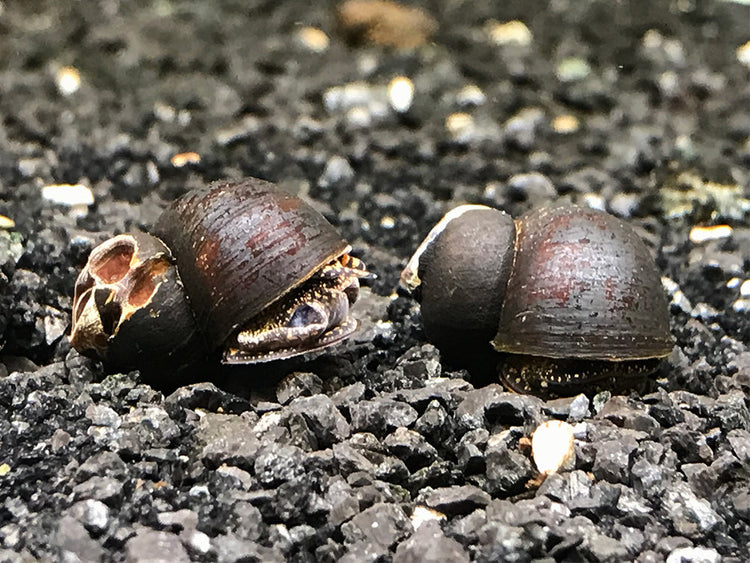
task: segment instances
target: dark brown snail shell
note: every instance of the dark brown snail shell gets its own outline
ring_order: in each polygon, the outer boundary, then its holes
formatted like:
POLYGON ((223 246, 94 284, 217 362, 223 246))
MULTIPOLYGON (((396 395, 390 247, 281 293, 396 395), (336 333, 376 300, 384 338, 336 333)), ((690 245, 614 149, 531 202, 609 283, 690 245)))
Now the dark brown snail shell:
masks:
POLYGON ((450 211, 433 229, 402 273, 402 284, 411 290, 418 289, 424 327, 428 339, 441 347, 462 350, 479 342, 486 344, 496 335, 508 278, 512 267, 515 230, 513 220, 508 214, 485 206, 465 205, 450 211), (472 249, 464 252, 458 249, 472 249))
POLYGON ((347 312, 358 296, 358 278, 366 274, 362 263, 348 256, 349 246, 326 219, 306 203, 269 182, 251 178, 236 182, 222 181, 190 192, 170 205, 160 216, 151 234, 136 233, 117 236, 94 249, 76 284, 71 342, 75 348, 117 367, 149 367, 185 363, 212 350, 223 348, 225 363, 254 363, 293 356, 328 346, 349 336, 357 326, 347 312))
POLYGON ((506 213, 482 206, 463 206, 449 213, 433 230, 402 273, 402 282, 408 289, 419 289, 426 336, 443 348, 471 353, 477 342, 490 342, 496 350, 503 353, 499 376, 514 390, 548 396, 560 396, 608 388, 619 389, 655 369, 660 359, 673 349, 668 323, 668 304, 661 286, 660 275, 646 245, 629 225, 606 213, 574 206, 534 210, 514 222, 506 213))
POLYGON ((169 249, 159 240, 147 234, 137 233, 115 236, 95 248, 90 255, 87 264, 78 277, 75 290, 71 342, 80 351, 107 361, 113 365, 127 367, 144 365, 157 359, 165 365, 191 355, 202 343, 169 249), (157 317, 159 322, 150 322, 157 317))

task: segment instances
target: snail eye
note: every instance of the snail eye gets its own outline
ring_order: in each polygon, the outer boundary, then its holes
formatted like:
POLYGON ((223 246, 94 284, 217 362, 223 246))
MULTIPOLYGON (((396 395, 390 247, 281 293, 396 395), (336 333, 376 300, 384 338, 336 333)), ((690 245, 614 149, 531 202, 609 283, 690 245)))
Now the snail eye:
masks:
POLYGON ((326 319, 322 311, 315 307, 309 304, 304 304, 297 307, 291 316, 287 324, 288 327, 301 327, 316 324, 326 324, 326 319))

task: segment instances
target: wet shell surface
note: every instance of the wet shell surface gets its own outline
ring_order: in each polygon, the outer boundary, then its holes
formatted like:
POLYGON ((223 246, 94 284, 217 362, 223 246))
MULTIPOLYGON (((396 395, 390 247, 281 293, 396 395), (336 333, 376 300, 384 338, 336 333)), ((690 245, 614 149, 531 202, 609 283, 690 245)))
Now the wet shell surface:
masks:
POLYGON ((329 222, 308 204, 271 183, 252 177, 237 182, 223 181, 189 192, 166 208, 151 233, 120 234, 94 249, 76 284, 71 344, 82 353, 94 356, 117 368, 130 367, 152 370, 178 367, 215 350, 223 350, 224 363, 254 363, 286 358, 330 346, 350 336, 358 325, 349 315, 349 307, 358 299, 359 279, 368 275, 361 261, 349 255, 350 248, 329 222))

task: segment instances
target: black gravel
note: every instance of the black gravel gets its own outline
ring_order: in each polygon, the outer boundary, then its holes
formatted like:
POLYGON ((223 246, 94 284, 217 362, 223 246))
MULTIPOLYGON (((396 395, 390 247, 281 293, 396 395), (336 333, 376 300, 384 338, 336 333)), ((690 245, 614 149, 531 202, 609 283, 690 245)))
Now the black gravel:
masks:
POLYGON ((411 50, 346 43, 337 30, 333 2, 193 1, 80 1, 0 2, 0 213, 16 223, 0 231, 0 561, 537 561, 742 562, 750 552, 750 297, 739 290, 750 275, 750 69, 748 65, 750 7, 734 2, 561 0, 554 2, 414 2, 440 24, 430 43, 411 50), (363 327, 356 337, 322 355, 260 368, 225 368, 209 360, 189 372, 144 379, 137 373, 110 373, 70 349, 68 334, 74 280, 93 246, 116 233, 148 227, 172 198, 214 179, 244 176, 269 179, 305 196, 334 223, 376 274, 356 308, 363 327), (416 303, 395 289, 404 262, 433 223, 449 208, 463 202, 489 203, 515 214, 560 199, 604 208, 632 223, 652 247, 670 294, 674 351, 644 392, 547 401, 508 393, 488 374, 492 362, 450 363, 424 339, 416 303), (527 439, 538 424, 555 417, 576 427, 576 467, 541 481, 532 462, 527 439), (96 202, 84 213, 42 198, 42 185, 78 182, 92 189, 96 202), (492 22, 522 20, 533 33, 530 45, 496 45, 491 39, 492 22), (412 106, 400 114, 388 106, 387 87, 394 76, 408 76, 416 87, 412 106), (706 243, 688 240, 692 227, 730 224, 732 235, 706 243), (302 26, 317 26, 331 38, 327 49, 317 53, 298 38, 302 26), (80 89, 65 95, 55 82, 66 65, 80 72, 80 89), (171 157, 193 150, 201 161, 177 167, 171 157), (574 116, 579 128, 562 134, 559 116, 574 116))

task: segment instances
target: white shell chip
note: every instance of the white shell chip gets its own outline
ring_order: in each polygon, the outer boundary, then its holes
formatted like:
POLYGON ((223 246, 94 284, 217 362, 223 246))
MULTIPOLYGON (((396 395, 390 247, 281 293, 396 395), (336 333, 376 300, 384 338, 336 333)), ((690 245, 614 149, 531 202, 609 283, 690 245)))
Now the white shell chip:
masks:
POLYGON ((540 473, 547 475, 554 473, 563 468, 572 467, 575 458, 573 426, 565 422, 556 420, 551 420, 543 423, 534 431, 532 438, 532 455, 535 463, 540 473))
POLYGON ((710 241, 723 239, 732 236, 733 230, 731 226, 723 224, 722 225, 706 226, 696 226, 692 228, 689 234, 689 240, 695 244, 698 244, 710 241))
POLYGON ((54 184, 42 187, 42 197, 46 200, 59 205, 72 206, 89 206, 94 204, 94 195, 90 188, 81 184, 54 184))

